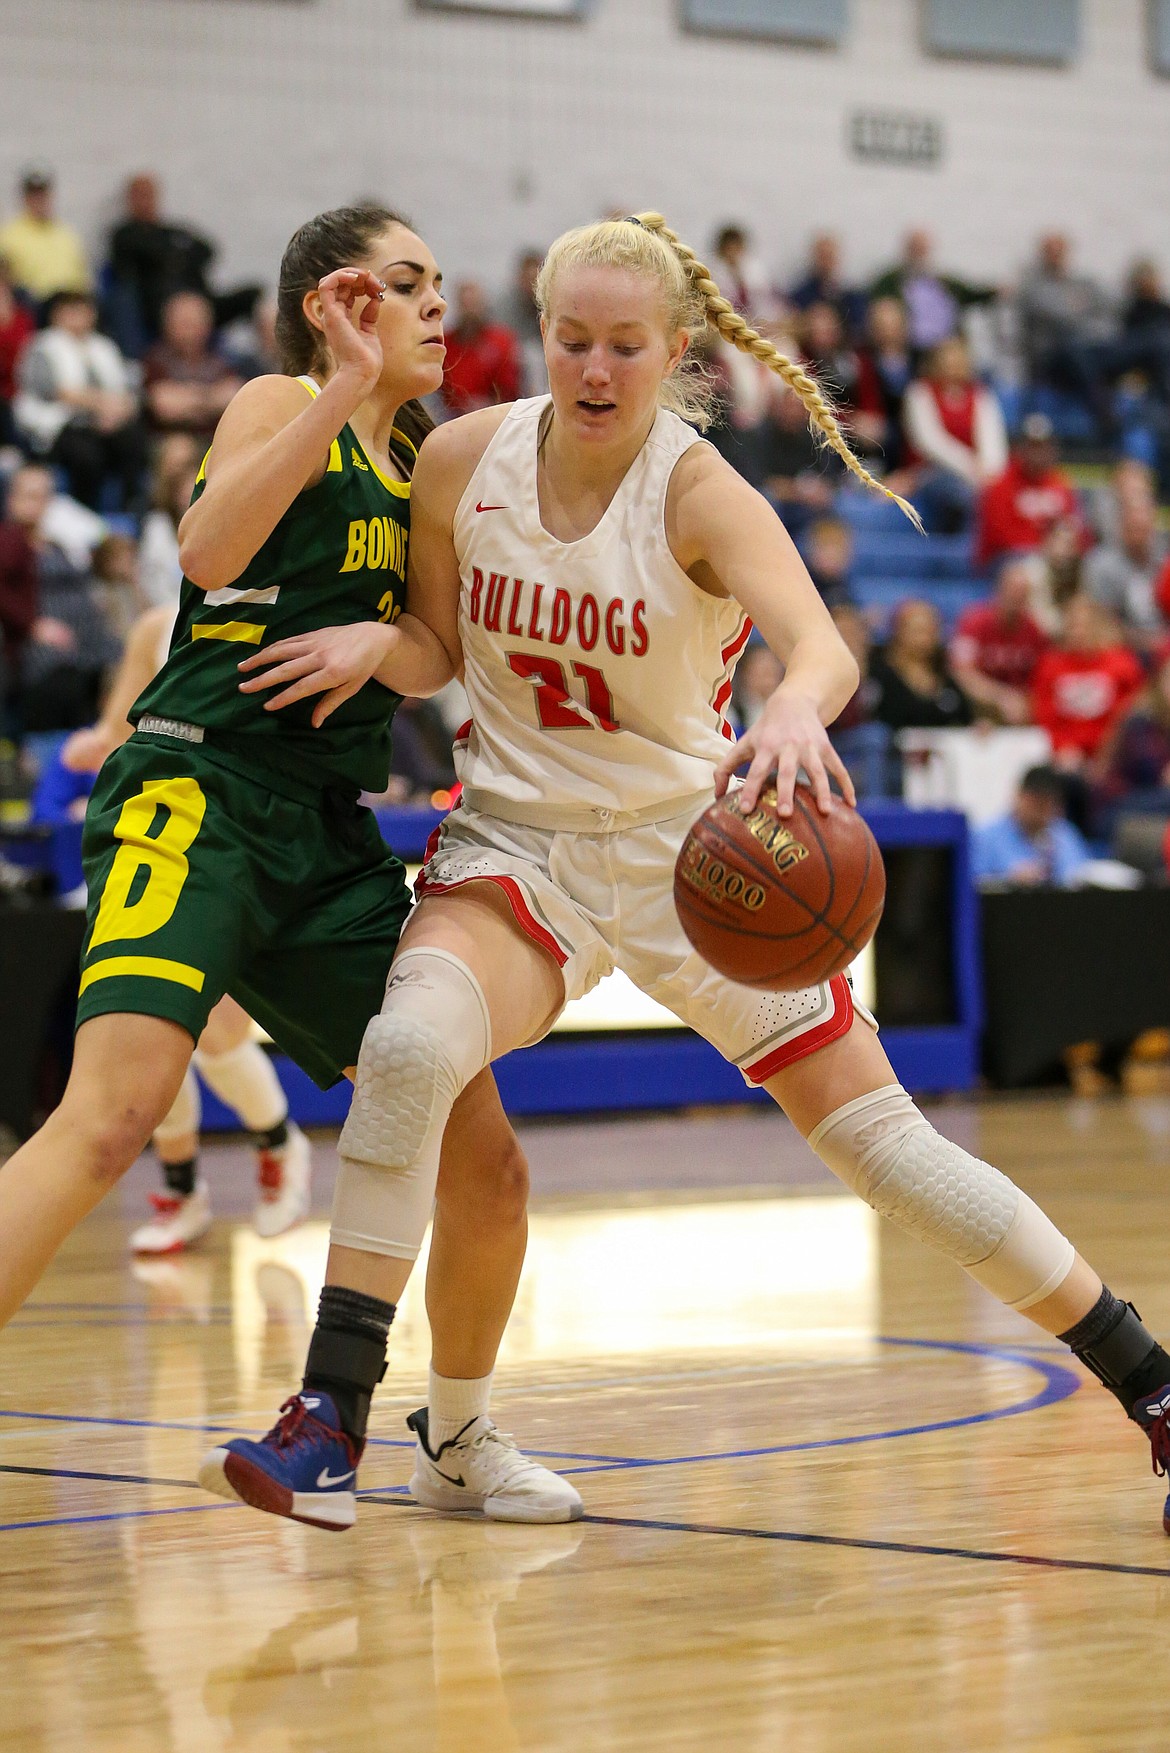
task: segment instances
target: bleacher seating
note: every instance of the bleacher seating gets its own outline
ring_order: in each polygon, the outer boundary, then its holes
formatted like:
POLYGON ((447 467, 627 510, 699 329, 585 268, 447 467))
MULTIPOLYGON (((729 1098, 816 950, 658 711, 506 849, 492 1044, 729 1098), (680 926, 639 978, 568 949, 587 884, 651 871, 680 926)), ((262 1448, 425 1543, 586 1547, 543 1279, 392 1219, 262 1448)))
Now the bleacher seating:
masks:
POLYGON ((899 602, 910 596, 921 596, 938 607, 948 637, 963 609, 989 595, 989 581, 974 568, 972 539, 969 535, 924 537, 909 528, 903 515, 895 505, 871 495, 847 491, 841 495, 837 511, 852 529, 854 541, 854 567, 851 588, 855 600, 874 622, 876 635, 883 636, 891 613, 899 602))

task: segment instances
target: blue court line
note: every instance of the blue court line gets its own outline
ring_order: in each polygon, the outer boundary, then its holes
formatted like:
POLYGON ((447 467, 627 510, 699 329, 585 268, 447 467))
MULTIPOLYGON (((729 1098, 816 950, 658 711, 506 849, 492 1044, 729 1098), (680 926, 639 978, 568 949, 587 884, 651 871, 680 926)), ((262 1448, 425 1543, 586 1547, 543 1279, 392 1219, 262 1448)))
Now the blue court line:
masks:
POLYGON ((1170 1568, 1077 1559, 1054 1558, 1040 1555, 829 1535, 794 1531, 640 1518, 587 1514, 581 1520, 595 1525, 730 1537, 907 1555, 941 1557, 996 1563, 1017 1564, 1033 1568, 1170 1578, 1170 1568))
MULTIPOLYGON (((1004 1407, 951 1418, 878 1431, 745 1449, 656 1458, 628 1457, 530 1449, 525 1452, 542 1459, 585 1462, 584 1466, 565 1468, 565 1474, 593 1473, 611 1470, 642 1469, 771 1456, 886 1441, 985 1423, 1036 1411, 1068 1398, 1080 1388, 1082 1379, 1066 1366, 1017 1349, 986 1343, 879 1337, 879 1343, 895 1347, 957 1353, 1021 1365, 1044 1376, 1044 1387, 1027 1399, 1004 1407)), ((168 1429, 190 1433, 240 1435, 238 1426, 45 1413, 0 1409, 0 1418, 129 1428, 168 1429)), ((413 1443, 406 1439, 369 1438, 367 1447, 413 1448, 413 1443)))
POLYGON ((1008 1406, 947 1419, 867 1433, 861 1433, 761 1447, 660 1458, 624 1458, 592 1467, 565 1468, 566 1475, 616 1470, 633 1470, 770 1456, 866 1444, 982 1424, 1037 1411, 1070 1397, 1082 1387, 1082 1379, 1066 1366, 1029 1353, 991 1344, 880 1337, 879 1342, 888 1345, 957 1352, 1018 1364, 1040 1373, 1045 1379, 1043 1387, 1030 1398, 1008 1406))
POLYGON ((63 1526, 120 1521, 135 1519, 241 1508, 241 1504, 224 1501, 213 1502, 154 1509, 143 1509, 102 1513, 66 1515, 5 1523, 0 1523, 0 1533, 63 1526))

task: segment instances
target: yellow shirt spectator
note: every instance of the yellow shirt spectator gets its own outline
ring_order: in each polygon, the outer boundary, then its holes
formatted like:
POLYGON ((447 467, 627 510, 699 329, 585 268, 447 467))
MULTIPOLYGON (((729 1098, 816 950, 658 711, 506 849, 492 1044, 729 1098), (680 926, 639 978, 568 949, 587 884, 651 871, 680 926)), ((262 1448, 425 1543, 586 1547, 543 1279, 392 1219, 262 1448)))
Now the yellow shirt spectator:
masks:
POLYGON ((92 285, 92 275, 81 240, 71 227, 53 218, 42 219, 25 212, 0 227, 0 254, 8 263, 14 283, 40 302, 60 291, 89 291, 92 285))

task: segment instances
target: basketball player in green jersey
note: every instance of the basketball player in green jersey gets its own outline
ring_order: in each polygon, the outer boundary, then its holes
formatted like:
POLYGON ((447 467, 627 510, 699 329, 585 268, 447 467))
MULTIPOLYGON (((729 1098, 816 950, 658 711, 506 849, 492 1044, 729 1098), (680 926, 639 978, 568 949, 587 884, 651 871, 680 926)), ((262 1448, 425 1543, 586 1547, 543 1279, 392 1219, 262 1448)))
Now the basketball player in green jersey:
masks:
MULTIPOLYGON (((136 731, 103 765, 88 810, 82 851, 89 892, 74 1062, 63 1103, 0 1172, 0 1323, 20 1306, 66 1235, 131 1164, 172 1104, 212 1005, 227 991, 324 1087, 354 1067, 367 1019, 377 1011, 409 900, 404 875, 357 796, 387 784, 391 718, 402 692, 432 692, 427 643, 398 618, 403 608, 411 462, 428 420, 414 400, 440 387, 443 364, 441 276, 427 247, 394 212, 371 206, 326 212, 297 231, 282 262, 277 331, 287 372, 245 385, 223 416, 179 534, 185 582, 168 661, 129 714, 136 731), (374 679, 348 690, 325 724, 315 724, 311 704, 276 713, 239 687, 238 663, 248 651, 328 624, 352 628, 354 641, 376 640, 386 659, 374 679)), ((449 1126, 427 1285, 435 1351, 431 1399, 447 1397, 446 1417, 461 1424, 466 1384, 488 1382, 524 1255, 526 1168, 486 1071, 449 1126)), ((381 1378, 393 1306, 375 1294, 386 1274, 380 1254, 333 1247, 302 1393, 272 1434, 272 1450, 291 1465, 290 1483, 265 1485, 264 1507, 336 1528, 354 1520, 354 1477, 373 1388, 381 1378)), ((515 1489, 520 1520, 543 1477, 552 1493, 574 1492, 505 1443, 485 1419, 485 1444, 498 1447, 502 1496, 515 1489)))

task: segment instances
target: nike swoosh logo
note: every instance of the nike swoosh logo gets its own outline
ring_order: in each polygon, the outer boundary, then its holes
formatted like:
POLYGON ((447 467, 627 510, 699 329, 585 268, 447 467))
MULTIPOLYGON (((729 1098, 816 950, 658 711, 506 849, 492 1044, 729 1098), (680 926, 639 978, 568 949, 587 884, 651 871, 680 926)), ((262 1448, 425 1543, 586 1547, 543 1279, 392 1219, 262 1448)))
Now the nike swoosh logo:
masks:
POLYGON ((331 1476, 326 1468, 319 1473, 316 1483, 318 1489, 325 1489, 331 1486, 339 1485, 354 1477, 354 1469, 339 1476, 331 1476))
POLYGON ((475 509, 477 513, 481 513, 505 509, 509 508, 505 505, 485 505, 478 501, 475 509))
POLYGON ((452 1476, 445 1473, 436 1466, 434 1470, 445 1480, 455 1486, 461 1487, 465 1487, 465 1479, 461 1476, 452 1476))

